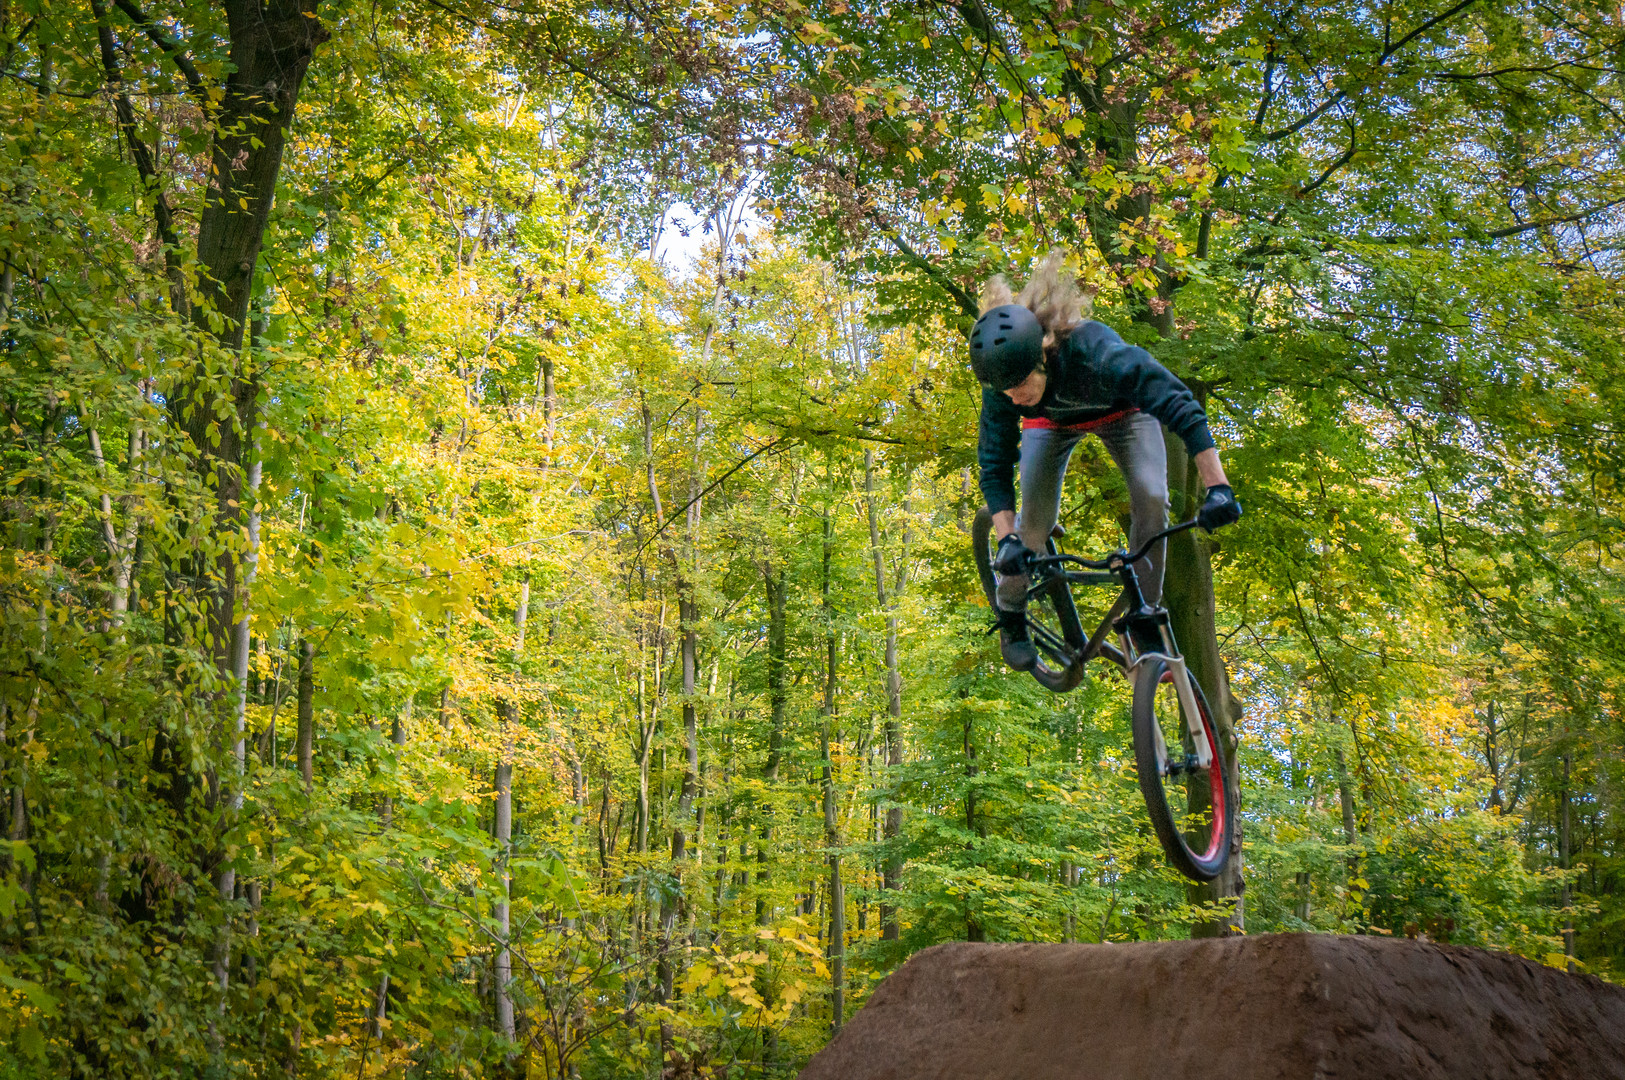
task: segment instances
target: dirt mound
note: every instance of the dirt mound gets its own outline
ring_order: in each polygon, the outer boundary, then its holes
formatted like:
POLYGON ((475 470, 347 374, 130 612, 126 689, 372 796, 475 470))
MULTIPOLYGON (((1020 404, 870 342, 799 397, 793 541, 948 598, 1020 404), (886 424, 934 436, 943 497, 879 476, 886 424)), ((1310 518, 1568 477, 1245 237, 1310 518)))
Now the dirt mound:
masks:
POLYGON ((1121 945, 941 945, 918 954, 881 984, 867 1004, 801 1074, 801 1080, 1122 1080, 1210 1077, 1219 1080, 1625 1079, 1625 990, 1589 976, 1573 976, 1506 954, 1401 940, 1313 935, 1267 936, 1121 945))

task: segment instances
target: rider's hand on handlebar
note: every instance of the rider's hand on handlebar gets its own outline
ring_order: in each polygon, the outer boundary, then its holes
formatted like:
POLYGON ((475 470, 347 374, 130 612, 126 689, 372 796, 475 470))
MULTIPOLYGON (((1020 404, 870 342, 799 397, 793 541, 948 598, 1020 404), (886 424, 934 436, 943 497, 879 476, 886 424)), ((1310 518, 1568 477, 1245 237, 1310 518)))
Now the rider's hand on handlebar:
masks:
POLYGON ((1197 520, 1200 527, 1210 533, 1221 527, 1235 523, 1242 515, 1242 509, 1229 484, 1219 484, 1208 488, 1204 502, 1198 514, 1197 520))
POLYGON ((1018 534, 1013 532, 1001 538, 992 564, 993 570, 1002 575, 1017 575, 1026 573, 1028 561, 1036 554, 1023 544, 1018 534))

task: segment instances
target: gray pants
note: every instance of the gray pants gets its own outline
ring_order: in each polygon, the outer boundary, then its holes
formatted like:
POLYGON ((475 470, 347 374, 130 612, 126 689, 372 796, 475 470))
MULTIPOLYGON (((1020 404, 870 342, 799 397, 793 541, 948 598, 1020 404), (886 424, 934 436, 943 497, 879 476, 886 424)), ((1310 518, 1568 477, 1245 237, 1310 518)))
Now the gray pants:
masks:
MULTIPOLYGON (((1041 553, 1057 520, 1066 466, 1074 447, 1087 433, 1098 435, 1125 478, 1131 502, 1130 550, 1135 549, 1166 527, 1170 504, 1167 483, 1166 451, 1159 421, 1144 412, 1134 412, 1088 431, 1030 428, 1022 431, 1019 466, 1020 508, 1016 528, 1026 547, 1041 553)), ((1160 603, 1166 542, 1157 544, 1135 568, 1143 595, 1150 604, 1160 603)), ((1024 610, 1029 577, 1012 575, 999 579, 997 597, 1002 610, 1024 610)))

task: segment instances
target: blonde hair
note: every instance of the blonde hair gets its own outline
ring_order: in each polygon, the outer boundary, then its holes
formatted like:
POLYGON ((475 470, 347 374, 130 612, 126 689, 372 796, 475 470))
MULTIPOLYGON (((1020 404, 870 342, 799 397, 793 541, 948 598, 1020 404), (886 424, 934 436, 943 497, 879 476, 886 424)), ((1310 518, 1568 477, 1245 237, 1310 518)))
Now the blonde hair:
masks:
POLYGON ((1066 251, 1058 248, 1050 251, 1039 263, 1024 288, 1016 295, 1004 275, 995 275, 984 284, 979 300, 980 311, 984 313, 1003 304, 1020 304, 1032 311, 1045 331, 1044 345, 1047 352, 1057 346, 1075 327, 1086 319, 1092 307, 1092 300, 1079 289, 1074 275, 1066 269, 1066 251))

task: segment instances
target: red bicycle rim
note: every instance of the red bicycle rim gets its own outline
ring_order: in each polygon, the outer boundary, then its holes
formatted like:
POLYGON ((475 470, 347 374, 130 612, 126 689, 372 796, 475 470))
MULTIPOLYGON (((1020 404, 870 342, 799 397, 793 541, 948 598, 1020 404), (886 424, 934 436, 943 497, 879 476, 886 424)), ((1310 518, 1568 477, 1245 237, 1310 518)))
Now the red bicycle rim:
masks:
MULTIPOLYGON (((1210 800, 1213 811, 1209 842, 1206 850, 1195 857, 1202 863, 1210 863, 1218 857, 1224 841, 1226 816, 1228 811, 1226 796, 1227 792, 1222 757, 1219 751, 1217 737, 1210 717, 1204 708, 1201 713, 1203 732, 1209 744, 1211 761, 1209 766, 1210 800)), ((1166 671, 1159 682, 1172 682, 1173 671, 1166 671)))
POLYGON ((1210 717, 1203 711, 1202 719, 1204 732, 1209 743, 1211 760, 1209 768, 1210 790, 1210 799, 1213 808, 1212 823, 1208 848, 1200 857, 1202 862, 1209 863, 1218 856, 1223 843, 1227 810, 1225 781, 1223 763, 1210 717))

